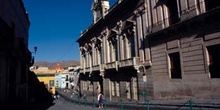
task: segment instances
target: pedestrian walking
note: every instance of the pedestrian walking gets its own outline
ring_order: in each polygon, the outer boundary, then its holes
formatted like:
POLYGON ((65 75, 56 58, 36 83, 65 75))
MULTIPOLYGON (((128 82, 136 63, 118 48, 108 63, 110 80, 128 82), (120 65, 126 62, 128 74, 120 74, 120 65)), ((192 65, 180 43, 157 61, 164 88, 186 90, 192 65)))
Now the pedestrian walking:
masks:
POLYGON ((83 97, 83 99, 86 99, 87 96, 84 92, 83 97))
POLYGON ((58 93, 56 97, 57 99, 58 101, 60 96, 58 93))
POLYGON ((56 100, 56 95, 53 95, 54 100, 56 100))
POLYGON ((98 96, 98 100, 99 108, 103 108, 103 104, 104 96, 101 91, 98 96))

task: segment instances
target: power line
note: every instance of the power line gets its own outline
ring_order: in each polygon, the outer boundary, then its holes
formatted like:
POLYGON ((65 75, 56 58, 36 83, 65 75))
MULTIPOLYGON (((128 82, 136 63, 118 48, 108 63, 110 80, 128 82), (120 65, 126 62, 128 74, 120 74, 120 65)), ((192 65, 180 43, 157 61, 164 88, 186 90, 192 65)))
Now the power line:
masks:
POLYGON ((74 46, 72 42, 70 46, 66 51, 65 51, 61 57, 57 60, 58 62, 62 60, 65 55, 69 52, 70 52, 70 49, 74 46))

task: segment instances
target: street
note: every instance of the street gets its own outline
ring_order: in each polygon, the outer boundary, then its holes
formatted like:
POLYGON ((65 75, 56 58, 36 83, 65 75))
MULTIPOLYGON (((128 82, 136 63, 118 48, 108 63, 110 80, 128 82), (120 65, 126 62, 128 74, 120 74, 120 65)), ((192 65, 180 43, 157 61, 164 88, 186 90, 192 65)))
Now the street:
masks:
MULTIPOLYGON (((65 99, 61 98, 59 100, 55 100, 54 103, 55 104, 51 106, 47 109, 43 109, 46 110, 100 110, 101 108, 90 106, 92 105, 86 105, 82 103, 80 104, 67 101, 65 99)), ((118 110, 115 108, 108 108, 108 110, 118 110)), ((38 109, 37 109, 35 110, 40 110, 38 109)), ((103 110, 105 109, 104 107, 103 110)))
MULTIPOLYGON (((60 100, 55 100, 53 105, 47 108, 45 108, 39 107, 42 109, 37 108, 31 109, 34 110, 133 110, 137 109, 142 110, 148 110, 147 108, 142 106, 142 107, 140 106, 136 108, 137 107, 131 107, 125 106, 122 108, 118 106, 114 106, 114 105, 110 107, 110 106, 105 107, 107 108, 101 108, 103 109, 96 107, 95 107, 91 105, 87 105, 83 103, 74 103, 66 100, 62 98, 58 99, 60 100)), ((179 108, 175 106, 175 107, 170 106, 164 107, 166 106, 161 107, 163 106, 158 107, 160 106, 152 106, 148 109, 151 110, 190 110, 190 108, 189 107, 185 107, 179 108)), ((195 108, 192 110, 216 110, 219 108, 195 108)))

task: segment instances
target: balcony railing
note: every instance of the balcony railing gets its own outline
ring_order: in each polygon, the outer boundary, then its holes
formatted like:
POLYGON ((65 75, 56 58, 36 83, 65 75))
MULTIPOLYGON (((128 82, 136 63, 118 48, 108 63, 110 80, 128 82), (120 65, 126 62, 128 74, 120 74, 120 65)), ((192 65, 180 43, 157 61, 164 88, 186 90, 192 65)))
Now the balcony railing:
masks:
POLYGON ((100 67, 100 71, 104 71, 105 67, 105 65, 104 64, 100 64, 99 67, 100 67))
POLYGON ((90 67, 85 67, 87 68, 82 68, 80 71, 80 72, 85 73, 90 72, 90 67))
POLYGON ((96 65, 92 66, 92 71, 98 71, 100 69, 99 65, 96 65))
POLYGON ((116 62, 112 62, 110 63, 106 63, 105 69, 111 69, 116 68, 116 62))
POLYGON ((139 64, 139 58, 137 57, 132 57, 134 58, 130 58, 123 60, 122 59, 119 63, 119 67, 126 67, 131 66, 135 66, 139 64))
POLYGON ((124 60, 116 61, 104 64, 97 65, 91 66, 93 67, 88 67, 80 69, 80 72, 83 73, 91 72, 96 71, 104 71, 106 69, 114 69, 118 70, 121 66, 122 68, 125 67, 133 66, 135 67, 139 65, 139 57, 131 57, 133 58, 129 58, 124 60))

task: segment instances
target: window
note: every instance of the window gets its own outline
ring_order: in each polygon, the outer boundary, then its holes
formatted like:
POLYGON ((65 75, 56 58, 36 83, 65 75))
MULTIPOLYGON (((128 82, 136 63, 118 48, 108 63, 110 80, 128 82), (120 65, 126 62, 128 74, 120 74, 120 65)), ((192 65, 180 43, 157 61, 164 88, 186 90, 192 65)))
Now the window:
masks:
POLYGON ((50 87, 54 86, 54 80, 49 80, 49 85, 50 87))
POLYGON ((220 54, 220 50, 219 52, 220 48, 220 44, 216 45, 207 47, 209 58, 209 70, 211 78, 220 78, 220 56, 219 58, 220 54))
POLYGON ((67 84, 66 82, 66 87, 64 88, 68 88, 69 86, 68 82, 67 84))
POLYGON ((128 46, 127 42, 127 38, 125 37, 124 36, 123 43, 124 54, 123 58, 126 59, 128 58, 128 56, 127 53, 128 55, 127 50, 128 46))
POLYGON ((113 48, 112 44, 109 44, 109 61, 112 62, 113 62, 113 54, 112 56, 113 52, 113 48))
POLYGON ((66 76, 66 80, 64 81, 70 81, 67 79, 69 79, 67 74, 66 76))
POLYGON ((175 52, 177 53, 173 53, 169 54, 170 69, 171 80, 172 79, 181 79, 182 77, 181 72, 180 57, 179 52, 175 52))
POLYGON ((118 57, 118 46, 117 41, 114 45, 115 51, 115 59, 117 62, 119 58, 118 57))
POLYGON ((197 11, 200 15, 201 11, 201 7, 200 4, 201 6, 200 0, 196 0, 197 11))
POLYGON ((130 49, 131 53, 131 57, 135 57, 135 43, 133 35, 131 38, 130 36, 130 40, 129 38, 130 42, 131 50, 130 49))
POLYGON ((178 13, 178 9, 177 5, 178 7, 177 2, 176 0, 167 0, 166 5, 169 11, 170 24, 174 24, 180 21, 180 19, 178 13))

